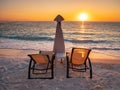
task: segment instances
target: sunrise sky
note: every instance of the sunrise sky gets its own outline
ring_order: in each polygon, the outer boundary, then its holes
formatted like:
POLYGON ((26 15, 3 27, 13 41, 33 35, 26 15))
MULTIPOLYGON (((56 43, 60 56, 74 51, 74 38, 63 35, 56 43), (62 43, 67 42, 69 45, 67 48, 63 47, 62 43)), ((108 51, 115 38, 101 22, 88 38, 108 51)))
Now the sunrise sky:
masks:
POLYGON ((54 19, 54 18, 57 14, 61 14, 65 19, 67 21, 77 21, 80 19, 78 18, 81 13, 86 13, 88 18, 87 19, 86 21, 120 21, 120 0, 0 0, 0 21, 50 21, 54 19))

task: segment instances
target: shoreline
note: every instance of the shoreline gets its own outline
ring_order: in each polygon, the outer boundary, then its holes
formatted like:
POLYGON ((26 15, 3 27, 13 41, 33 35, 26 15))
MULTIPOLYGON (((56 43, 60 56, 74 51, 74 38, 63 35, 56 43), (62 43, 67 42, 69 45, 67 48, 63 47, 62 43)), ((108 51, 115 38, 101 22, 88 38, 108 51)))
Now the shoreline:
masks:
MULTIPOLYGON (((2 49, 0 47, 0 59, 1 57, 6 58, 21 58, 28 59, 28 56, 26 55, 31 54, 38 54, 39 52, 39 50, 33 50, 23 49, 25 50, 21 49, 4 49, 6 48, 2 49)), ((89 56, 91 60, 91 62, 96 63, 105 63, 116 64, 120 64, 120 57, 108 55, 102 53, 96 52, 91 52, 89 56)))

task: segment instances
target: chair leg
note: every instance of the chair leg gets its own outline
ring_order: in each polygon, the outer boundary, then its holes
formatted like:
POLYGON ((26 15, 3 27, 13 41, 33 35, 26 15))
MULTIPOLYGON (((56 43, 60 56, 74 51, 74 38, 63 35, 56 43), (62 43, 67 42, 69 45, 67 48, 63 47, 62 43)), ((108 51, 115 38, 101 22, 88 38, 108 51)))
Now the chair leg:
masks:
POLYGON ((31 70, 32 58, 29 63, 28 74, 28 79, 30 79, 31 78, 30 73, 31 75, 31 70))
POLYGON ((67 56, 67 73, 66 77, 69 78, 69 58, 67 56))
POLYGON ((33 62, 32 71, 33 74, 35 69, 35 64, 37 63, 33 62))
POLYGON ((55 55, 52 56, 51 67, 51 79, 55 78, 54 77, 54 63, 55 55))
POLYGON ((84 66, 85 64, 85 71, 86 73, 87 66, 85 62, 84 66))
POLYGON ((55 78, 54 77, 54 69, 53 71, 54 68, 53 61, 52 59, 51 68, 51 79, 55 78))
POLYGON ((92 78, 92 67, 91 62, 89 56, 88 58, 89 63, 90 75, 91 80, 92 78))

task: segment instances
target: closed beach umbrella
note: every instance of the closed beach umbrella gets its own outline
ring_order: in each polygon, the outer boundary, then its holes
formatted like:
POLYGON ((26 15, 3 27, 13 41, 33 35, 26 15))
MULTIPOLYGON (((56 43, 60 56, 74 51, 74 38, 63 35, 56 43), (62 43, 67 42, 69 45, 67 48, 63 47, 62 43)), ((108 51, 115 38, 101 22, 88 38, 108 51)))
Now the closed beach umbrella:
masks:
POLYGON ((65 20, 64 19, 61 15, 57 15, 59 16, 55 16, 57 17, 53 20, 57 22, 56 31, 54 44, 53 51, 56 53, 65 53, 65 48, 63 35, 61 25, 61 21, 65 20))

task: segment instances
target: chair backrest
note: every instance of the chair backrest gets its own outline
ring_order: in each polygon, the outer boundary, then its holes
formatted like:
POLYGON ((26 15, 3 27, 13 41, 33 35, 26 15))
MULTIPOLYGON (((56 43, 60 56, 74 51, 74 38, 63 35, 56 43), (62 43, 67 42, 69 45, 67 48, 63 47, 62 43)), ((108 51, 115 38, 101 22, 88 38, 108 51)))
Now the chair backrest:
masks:
POLYGON ((34 54, 31 56, 36 63, 43 64, 47 64, 49 62, 49 58, 45 55, 39 54, 34 54))
POLYGON ((74 65, 80 65, 85 63, 88 57, 91 50, 92 49, 79 48, 72 48, 71 58, 70 62, 74 65))
POLYGON ((52 57, 54 53, 53 51, 40 51, 39 54, 46 55, 48 55, 51 62, 52 58, 52 57))

